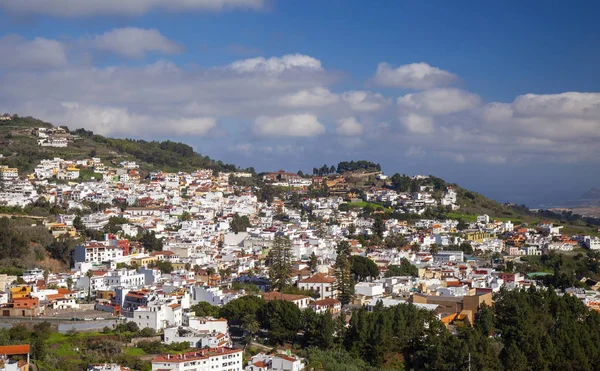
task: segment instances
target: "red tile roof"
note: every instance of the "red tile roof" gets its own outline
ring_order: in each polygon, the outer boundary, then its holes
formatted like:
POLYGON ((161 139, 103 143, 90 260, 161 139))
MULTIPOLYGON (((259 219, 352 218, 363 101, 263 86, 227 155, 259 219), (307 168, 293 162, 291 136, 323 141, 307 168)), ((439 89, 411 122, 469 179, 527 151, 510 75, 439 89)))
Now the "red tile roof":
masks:
POLYGON ((30 345, 26 344, 22 344, 24 345, 16 345, 0 346, 0 355, 15 355, 28 354, 30 351, 30 345))
POLYGON ((318 273, 310 277, 300 281, 300 283, 333 283, 335 282, 335 278, 327 276, 322 273, 318 273))

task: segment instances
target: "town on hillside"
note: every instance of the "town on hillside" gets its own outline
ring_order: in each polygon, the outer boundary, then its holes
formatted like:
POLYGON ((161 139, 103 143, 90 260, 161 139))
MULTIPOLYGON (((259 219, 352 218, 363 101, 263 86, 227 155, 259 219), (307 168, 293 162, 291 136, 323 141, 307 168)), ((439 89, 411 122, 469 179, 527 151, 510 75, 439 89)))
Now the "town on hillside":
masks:
MULTIPOLYGON (((8 339, 0 348, 1 370, 23 370, 36 359, 38 366, 64 370, 85 368, 94 371, 137 370, 245 370, 249 371, 321 369, 319 363, 357 364, 355 369, 396 369, 389 363, 422 370, 433 355, 411 351, 415 341, 427 343, 442 333, 466 344, 465 336, 483 336, 470 344, 502 344, 510 330, 484 322, 493 307, 499 319, 522 295, 550 287, 592 313, 600 310, 600 240, 596 230, 588 234, 567 233, 565 226, 546 218, 519 220, 500 215, 472 215, 463 212, 466 201, 457 187, 430 176, 385 175, 379 165, 361 160, 314 168, 312 174, 282 170, 259 174, 251 172, 222 172, 206 169, 189 172, 144 171, 135 161, 124 161, 116 166, 92 156, 78 159, 49 158, 39 161, 31 173, 20 173, 16 167, 0 166, 1 192, 0 321, 19 326, 1 333, 8 339), (375 332, 387 317, 400 318, 388 331, 375 332), (343 348, 349 358, 336 358, 326 351, 343 348), (391 340, 396 332, 403 340, 391 340)), ((58 144, 63 133, 39 129, 35 132, 42 146, 58 144)), ((485 359, 472 360, 498 370, 498 356, 490 345, 485 359)))

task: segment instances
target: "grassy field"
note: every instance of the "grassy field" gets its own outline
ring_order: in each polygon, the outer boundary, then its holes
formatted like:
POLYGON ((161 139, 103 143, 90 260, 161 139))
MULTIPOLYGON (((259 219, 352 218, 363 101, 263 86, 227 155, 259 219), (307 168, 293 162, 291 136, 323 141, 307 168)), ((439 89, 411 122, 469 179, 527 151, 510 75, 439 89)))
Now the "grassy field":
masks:
POLYGON ((364 201, 360 201, 356 202, 352 202, 346 203, 352 208, 363 208, 369 205, 370 205, 375 209, 384 209, 386 208, 382 205, 377 203, 368 202, 364 201))
POLYGON ((135 347, 129 347, 131 348, 126 348, 125 351, 126 354, 132 356, 141 356, 146 355, 146 353, 143 349, 135 347))

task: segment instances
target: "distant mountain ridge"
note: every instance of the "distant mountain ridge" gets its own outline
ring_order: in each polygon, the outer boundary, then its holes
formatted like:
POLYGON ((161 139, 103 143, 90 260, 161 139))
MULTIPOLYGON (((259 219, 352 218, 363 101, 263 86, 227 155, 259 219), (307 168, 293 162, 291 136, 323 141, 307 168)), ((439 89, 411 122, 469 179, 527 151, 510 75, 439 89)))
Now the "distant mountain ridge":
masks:
POLYGON ((600 206, 600 188, 592 188, 582 195, 576 199, 567 201, 566 206, 571 207, 581 207, 600 206))

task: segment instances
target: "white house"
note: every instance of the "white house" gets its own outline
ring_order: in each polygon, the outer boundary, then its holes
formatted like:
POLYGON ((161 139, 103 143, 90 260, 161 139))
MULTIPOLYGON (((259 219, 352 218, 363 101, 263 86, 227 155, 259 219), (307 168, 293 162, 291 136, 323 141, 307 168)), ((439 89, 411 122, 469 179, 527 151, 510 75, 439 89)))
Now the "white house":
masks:
POLYGON ((320 294, 320 299, 334 298, 337 296, 337 292, 334 287, 335 278, 327 276, 322 273, 317 273, 310 277, 303 280, 299 281, 298 286, 300 289, 311 290, 320 294))

